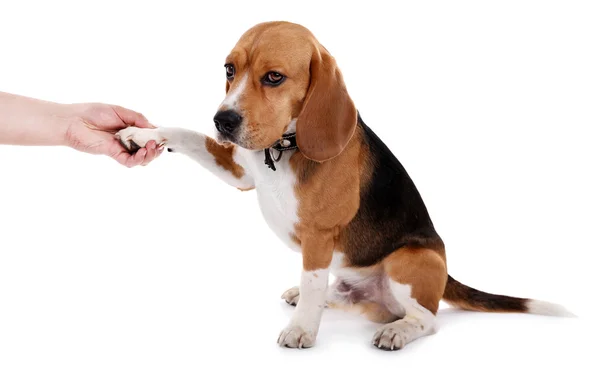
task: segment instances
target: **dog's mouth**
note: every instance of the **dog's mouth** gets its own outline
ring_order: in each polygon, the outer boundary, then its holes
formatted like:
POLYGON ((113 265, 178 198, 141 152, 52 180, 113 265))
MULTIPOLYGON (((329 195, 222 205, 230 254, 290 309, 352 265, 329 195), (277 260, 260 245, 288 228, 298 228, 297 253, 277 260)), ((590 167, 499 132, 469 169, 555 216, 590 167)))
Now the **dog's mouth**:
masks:
MULTIPOLYGON (((216 139, 219 144, 233 144, 250 151, 261 151, 274 146, 281 141, 281 136, 264 136, 257 134, 250 134, 242 127, 241 127, 232 132, 225 131, 222 129, 215 129, 216 139)), ((287 124, 284 134, 295 133, 296 119, 291 119, 290 123, 287 124)))
POLYGON ((216 139, 217 137, 217 142, 221 144, 226 143, 230 143, 237 144, 237 139, 232 134, 220 132, 217 132, 216 139))
POLYGON ((230 145, 232 144, 251 151, 258 150, 256 147, 254 147, 251 143, 239 138, 237 135, 225 133, 218 132, 216 137, 217 142, 222 145, 230 145))
POLYGON ((226 145, 233 144, 245 149, 250 150, 259 150, 252 141, 247 139, 242 132, 238 131, 232 133, 220 131, 216 130, 216 139, 219 144, 226 145))
POLYGON ((247 148, 248 144, 244 138, 241 129, 237 129, 231 132, 215 129, 216 141, 220 144, 225 145, 229 145, 233 144, 239 146, 243 148, 247 148))

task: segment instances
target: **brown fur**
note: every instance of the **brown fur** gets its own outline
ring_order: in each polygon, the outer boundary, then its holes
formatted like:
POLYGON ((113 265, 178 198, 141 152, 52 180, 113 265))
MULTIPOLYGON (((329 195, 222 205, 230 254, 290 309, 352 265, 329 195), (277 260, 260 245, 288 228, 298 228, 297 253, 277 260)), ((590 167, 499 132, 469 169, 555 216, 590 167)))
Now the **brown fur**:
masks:
POLYGON ((397 250, 386 258, 383 262, 384 269, 387 275, 394 281, 401 284, 411 286, 411 297, 417 300, 419 304, 426 308, 434 314, 436 314, 439 307, 439 302, 442 298, 446 283, 447 276, 446 263, 439 253, 433 250, 420 247, 404 247, 397 250))
POLYGON ((298 199, 298 215, 300 220, 296 227, 296 235, 301 242, 303 256, 305 260, 305 269, 325 268, 329 266, 334 249, 340 250, 344 248, 340 241, 340 229, 346 226, 354 216, 359 206, 360 167, 359 163, 361 151, 360 140, 354 137, 350 141, 343 154, 322 163, 317 163, 308 159, 301 152, 297 152, 290 158, 290 163, 295 172, 304 179, 298 181, 296 188, 296 195, 298 199))
POLYGON ((356 304, 338 303, 328 303, 328 307, 350 312, 358 313, 362 315, 369 320, 376 323, 389 323, 398 320, 398 316, 397 316, 392 313, 385 307, 377 303, 373 302, 365 301, 356 304))
POLYGON ((235 145, 222 145, 218 143, 212 139, 207 137, 205 145, 208 152, 212 154, 215 158, 217 164, 233 174, 237 178, 242 178, 244 175, 244 169, 234 161, 233 156, 235 149, 235 145))
POLYGON ((398 316, 392 313, 386 308, 378 303, 370 302, 362 302, 359 306, 361 314, 362 314, 368 319, 373 322, 380 323, 389 323, 398 320, 398 316))
POLYGON ((310 66, 310 86, 301 112, 297 119, 297 140, 298 146, 303 155, 312 160, 322 162, 330 159, 340 154, 348 143, 355 129, 357 121, 357 112, 353 102, 348 93, 341 73, 336 64, 334 59, 323 46, 315 43, 310 66))
POLYGON ((296 235, 295 233, 289 233, 290 237, 294 243, 295 243, 299 246, 301 245, 301 241, 300 240, 296 235))

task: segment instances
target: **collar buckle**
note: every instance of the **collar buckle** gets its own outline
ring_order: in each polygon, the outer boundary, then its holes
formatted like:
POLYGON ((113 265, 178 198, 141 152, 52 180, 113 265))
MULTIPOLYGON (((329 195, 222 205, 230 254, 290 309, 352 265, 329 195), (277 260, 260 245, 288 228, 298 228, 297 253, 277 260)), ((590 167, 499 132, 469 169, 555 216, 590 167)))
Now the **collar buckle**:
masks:
POLYGON ((292 133, 284 134, 275 144, 268 148, 264 149, 265 158, 264 162, 271 170, 276 171, 274 163, 279 162, 283 154, 283 151, 293 150, 297 148, 296 141, 296 132, 292 133), (279 152, 278 158, 273 158, 271 154, 271 148, 279 152))

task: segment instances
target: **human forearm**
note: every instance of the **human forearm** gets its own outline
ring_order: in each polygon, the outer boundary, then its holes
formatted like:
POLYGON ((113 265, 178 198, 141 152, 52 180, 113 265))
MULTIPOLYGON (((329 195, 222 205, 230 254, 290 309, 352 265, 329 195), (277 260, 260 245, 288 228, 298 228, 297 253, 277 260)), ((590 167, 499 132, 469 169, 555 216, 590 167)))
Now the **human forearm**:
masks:
POLYGON ((62 145, 66 144, 66 133, 69 124, 68 105, 60 104, 12 94, 0 92, 0 144, 27 145, 62 145))
POLYGON ((63 104, 35 99, 23 96, 0 92, 0 144, 39 146, 51 146, 64 145, 83 152, 106 155, 128 167, 147 164, 154 159, 162 152, 153 140, 133 156, 114 138, 114 133, 129 126, 148 128, 153 127, 143 115, 120 106, 101 103, 85 103, 63 104))

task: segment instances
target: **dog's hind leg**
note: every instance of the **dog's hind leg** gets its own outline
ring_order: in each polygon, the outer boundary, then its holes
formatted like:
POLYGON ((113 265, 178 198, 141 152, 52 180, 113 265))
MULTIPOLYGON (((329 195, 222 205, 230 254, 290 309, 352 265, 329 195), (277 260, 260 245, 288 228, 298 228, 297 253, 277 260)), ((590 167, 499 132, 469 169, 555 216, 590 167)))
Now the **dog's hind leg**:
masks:
POLYGON ((445 287, 447 276, 445 261, 440 254, 430 249, 405 247, 394 252, 383 261, 385 273, 386 288, 384 285, 384 303, 393 314, 404 314, 403 318, 380 327, 373 338, 372 343, 380 349, 389 350, 401 349, 407 344, 419 338, 436 332, 435 318, 445 287))

